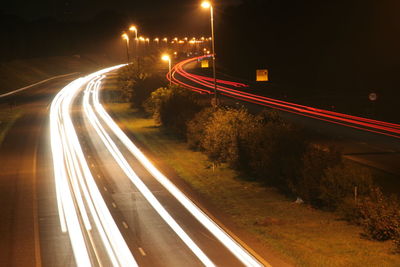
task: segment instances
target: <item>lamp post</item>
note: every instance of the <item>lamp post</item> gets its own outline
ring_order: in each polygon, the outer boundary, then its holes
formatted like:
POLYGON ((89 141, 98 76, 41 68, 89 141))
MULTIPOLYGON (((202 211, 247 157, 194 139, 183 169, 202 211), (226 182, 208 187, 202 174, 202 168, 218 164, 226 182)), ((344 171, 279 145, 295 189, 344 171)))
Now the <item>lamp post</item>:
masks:
POLYGON ((128 64, 130 60, 129 49, 129 38, 128 34, 124 33, 120 36, 126 41, 126 47, 127 59, 128 64))
POLYGON ((213 6, 210 1, 206 1, 202 2, 201 6, 206 9, 210 9, 211 29, 212 37, 212 52, 213 68, 214 88, 214 105, 217 106, 218 104, 217 91, 217 87, 216 68, 216 60, 215 49, 214 26, 214 17, 213 6))
POLYGON ((130 31, 135 33, 135 44, 134 51, 138 67, 139 69, 139 63, 138 46, 138 30, 136 26, 132 25, 131 25, 129 29, 130 31))
POLYGON ((135 40, 137 40, 138 36, 138 32, 136 26, 132 25, 133 26, 130 26, 129 30, 133 32, 135 32, 135 40))
POLYGON ((165 55, 162 56, 162 60, 164 61, 168 61, 169 67, 169 83, 170 87, 172 85, 171 76, 171 58, 170 56, 165 54, 165 55))

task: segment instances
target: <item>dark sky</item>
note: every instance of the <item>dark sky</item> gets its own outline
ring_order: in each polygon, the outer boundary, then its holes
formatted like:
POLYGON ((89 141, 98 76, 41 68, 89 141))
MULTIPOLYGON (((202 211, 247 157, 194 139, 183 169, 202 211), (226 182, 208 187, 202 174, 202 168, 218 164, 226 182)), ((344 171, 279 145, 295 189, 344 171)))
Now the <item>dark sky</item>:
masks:
MULTIPOLYGON (((155 35, 167 33, 181 35, 198 35, 209 31, 209 13, 200 7, 201 0, 13 0, 5 2, 0 8, 1 12, 11 15, 16 15, 26 20, 36 20, 51 17, 61 20, 76 21, 82 21, 89 20, 100 13, 111 12, 116 12, 122 14, 126 20, 126 24, 137 24, 141 32, 145 35, 155 35)), ((240 3, 242 0, 220 0, 217 5, 224 6, 240 3)), ((224 8, 216 8, 216 17, 219 11, 224 8)))
MULTIPOLYGON (((199 7, 201 0, 111 0, 33 0, 14 0, 3 2, 0 8, 4 12, 17 15, 25 19, 31 20, 51 16, 59 16, 70 12, 73 19, 83 19, 91 17, 100 12, 106 10, 113 10, 125 13, 134 16, 158 16, 168 14, 172 17, 183 11, 189 12, 199 7)), ((240 0, 221 0, 218 4, 227 5, 234 4, 240 2, 240 0)))

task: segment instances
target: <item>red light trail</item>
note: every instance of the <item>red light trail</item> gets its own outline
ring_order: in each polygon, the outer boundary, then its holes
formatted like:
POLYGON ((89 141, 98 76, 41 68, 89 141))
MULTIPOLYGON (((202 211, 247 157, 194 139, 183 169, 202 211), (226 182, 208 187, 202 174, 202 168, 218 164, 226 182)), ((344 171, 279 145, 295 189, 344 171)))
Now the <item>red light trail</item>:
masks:
MULTIPOLYGON (((280 110, 287 112, 320 120, 345 126, 393 137, 400 138, 400 125, 398 124, 381 121, 331 111, 307 106, 271 98, 250 93, 239 90, 236 88, 248 88, 246 84, 217 79, 217 89, 219 94, 229 97, 260 105, 280 110)), ((177 84, 199 93, 206 94, 211 94, 214 87, 213 79, 209 77, 188 73, 184 68, 185 65, 202 59, 209 56, 198 57, 187 59, 178 63, 172 68, 171 73, 167 73, 167 79, 172 81, 173 84, 177 84), (189 84, 180 77, 188 80, 196 85, 189 84)))

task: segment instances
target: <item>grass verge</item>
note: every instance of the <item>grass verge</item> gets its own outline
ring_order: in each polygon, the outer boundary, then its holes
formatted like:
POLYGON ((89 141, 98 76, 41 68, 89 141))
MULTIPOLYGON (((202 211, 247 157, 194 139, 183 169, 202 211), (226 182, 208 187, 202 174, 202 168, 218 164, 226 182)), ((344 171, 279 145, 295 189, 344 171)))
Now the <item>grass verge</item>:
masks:
POLYGON ((106 106, 124 126, 128 130, 160 160, 172 167, 178 175, 220 210, 229 216, 236 225, 255 236, 273 250, 278 252, 287 261, 297 266, 400 266, 400 256, 392 253, 393 244, 389 242, 381 242, 365 240, 360 238, 361 229, 342 220, 335 214, 317 210, 305 205, 294 204, 293 199, 289 199, 283 196, 273 188, 267 188, 250 181, 249 177, 238 178, 240 174, 223 165, 213 171, 210 163, 202 153, 191 151, 185 143, 161 131, 151 118, 145 118, 140 114, 129 108, 129 104, 111 104, 106 106))

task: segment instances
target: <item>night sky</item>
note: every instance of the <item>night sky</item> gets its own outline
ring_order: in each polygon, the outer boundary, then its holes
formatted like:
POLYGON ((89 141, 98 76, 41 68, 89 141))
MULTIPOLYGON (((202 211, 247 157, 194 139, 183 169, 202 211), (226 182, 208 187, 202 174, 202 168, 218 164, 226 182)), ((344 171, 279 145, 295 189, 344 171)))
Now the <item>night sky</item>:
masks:
MULTIPOLYGON (((353 96, 362 99, 370 92, 378 92, 384 105, 390 102, 396 104, 399 96, 400 67, 400 1, 388 0, 306 0, 302 1, 284 0, 215 0, 216 34, 216 49, 218 56, 219 67, 236 76, 253 79, 256 68, 266 68, 270 70, 273 88, 269 91, 274 91, 283 95, 295 95, 299 96, 320 94, 327 97, 339 95, 353 96)), ((140 34, 151 37, 171 36, 210 36, 209 13, 200 7, 201 0, 116 0, 110 1, 102 0, 70 1, 44 0, 37 1, 16 0, 3 3, 0 8, 4 41, 0 43, 1 60, 20 58, 76 54, 103 51, 102 43, 113 41, 115 46, 121 45, 120 34, 132 23, 138 26, 140 34)))

